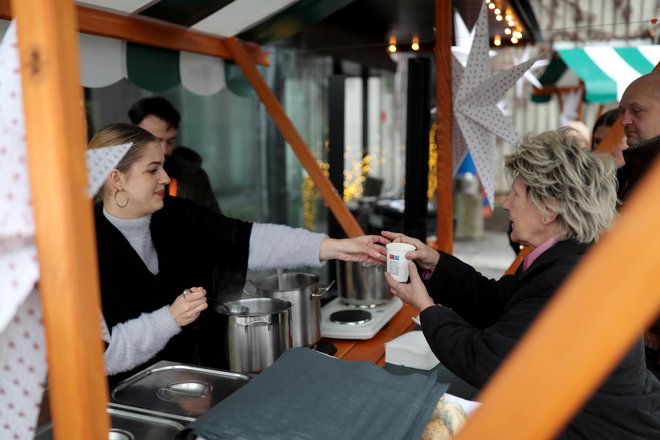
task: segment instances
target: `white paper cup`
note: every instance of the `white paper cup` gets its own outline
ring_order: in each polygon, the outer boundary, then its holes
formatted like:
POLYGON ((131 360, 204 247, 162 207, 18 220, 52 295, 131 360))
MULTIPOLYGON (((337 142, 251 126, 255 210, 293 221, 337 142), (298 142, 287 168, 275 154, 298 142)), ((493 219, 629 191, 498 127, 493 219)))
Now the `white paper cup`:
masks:
POLYGON ((408 252, 416 250, 416 247, 410 244, 397 242, 398 243, 391 243, 386 245, 387 255, 387 270, 393 278, 395 280, 399 282, 407 282, 409 275, 409 264, 411 261, 404 256, 408 252))

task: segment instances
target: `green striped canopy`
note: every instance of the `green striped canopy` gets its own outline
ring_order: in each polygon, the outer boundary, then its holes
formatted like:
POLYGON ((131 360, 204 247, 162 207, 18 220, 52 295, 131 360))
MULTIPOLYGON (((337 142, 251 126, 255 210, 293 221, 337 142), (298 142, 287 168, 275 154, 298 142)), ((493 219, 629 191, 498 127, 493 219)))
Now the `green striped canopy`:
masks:
MULTIPOLYGON (((633 47, 594 46, 580 48, 558 49, 550 64, 538 80, 544 85, 561 85, 569 70, 573 72, 585 85, 585 102, 605 104, 620 100, 621 96, 628 85, 641 75, 651 72, 660 59, 660 45, 642 45, 633 47)), ((549 100, 550 96, 533 96, 533 102, 545 102, 549 100)))

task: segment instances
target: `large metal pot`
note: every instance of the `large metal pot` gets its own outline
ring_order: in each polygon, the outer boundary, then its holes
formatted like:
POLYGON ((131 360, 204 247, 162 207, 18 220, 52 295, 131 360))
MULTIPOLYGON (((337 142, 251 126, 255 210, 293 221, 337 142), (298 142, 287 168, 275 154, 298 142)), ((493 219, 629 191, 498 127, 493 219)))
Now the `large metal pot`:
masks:
POLYGON ((260 279, 254 283, 259 297, 277 298, 291 302, 292 306, 292 315, 291 319, 293 347, 301 347, 315 345, 321 339, 320 322, 321 313, 320 308, 320 299, 330 286, 323 288, 319 287, 319 277, 314 274, 294 272, 268 276, 260 279))
POLYGON ((233 301, 222 304, 215 310, 228 316, 227 342, 229 363, 231 371, 242 373, 258 373, 269 366, 283 353, 291 347, 291 302, 272 298, 251 298, 233 301))
POLYGON ((351 262, 337 261, 337 271, 338 291, 340 299, 344 304, 358 306, 366 307, 379 305, 387 303, 391 298, 391 294, 384 276, 385 268, 383 265, 379 265, 362 262, 351 262))

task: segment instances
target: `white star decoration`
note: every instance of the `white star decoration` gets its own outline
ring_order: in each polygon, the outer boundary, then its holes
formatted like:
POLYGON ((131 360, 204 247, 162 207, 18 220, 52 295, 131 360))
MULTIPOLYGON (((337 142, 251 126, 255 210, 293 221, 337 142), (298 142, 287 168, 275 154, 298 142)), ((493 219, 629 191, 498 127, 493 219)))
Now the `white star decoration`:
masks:
POLYGON ((492 209, 493 205, 495 168, 495 135, 514 145, 520 143, 520 137, 510 122, 497 106, 508 89, 536 62, 536 58, 532 59, 492 76, 489 61, 489 38, 486 3, 483 3, 475 28, 475 35, 465 69, 455 57, 452 62, 453 122, 453 169, 455 173, 465 157, 469 148, 492 209))
MULTIPOLYGON (((516 82, 516 97, 520 97, 523 96, 523 88, 526 81, 536 88, 541 89, 542 85, 532 71, 546 66, 549 64, 549 60, 543 59, 539 59, 530 67, 529 71, 525 72, 523 77, 516 82)), ((531 55, 531 49, 529 45, 525 47, 522 57, 518 58, 514 53, 512 56, 514 65, 524 62, 529 60, 531 55)))

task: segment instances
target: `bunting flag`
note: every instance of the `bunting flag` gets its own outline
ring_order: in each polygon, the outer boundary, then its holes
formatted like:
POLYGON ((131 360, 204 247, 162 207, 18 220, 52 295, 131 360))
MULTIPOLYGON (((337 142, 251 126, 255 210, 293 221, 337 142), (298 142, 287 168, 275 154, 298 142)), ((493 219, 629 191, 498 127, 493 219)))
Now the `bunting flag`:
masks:
POLYGON ((3 438, 28 439, 33 437, 39 412, 46 373, 46 353, 44 343, 44 333, 39 295, 35 287, 39 274, 36 249, 26 147, 19 59, 15 22, 11 23, 0 46, 0 128, 3 134, 0 144, 0 428, 3 438))

